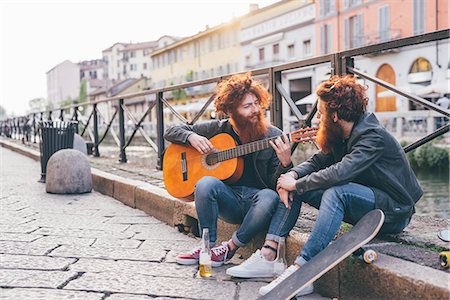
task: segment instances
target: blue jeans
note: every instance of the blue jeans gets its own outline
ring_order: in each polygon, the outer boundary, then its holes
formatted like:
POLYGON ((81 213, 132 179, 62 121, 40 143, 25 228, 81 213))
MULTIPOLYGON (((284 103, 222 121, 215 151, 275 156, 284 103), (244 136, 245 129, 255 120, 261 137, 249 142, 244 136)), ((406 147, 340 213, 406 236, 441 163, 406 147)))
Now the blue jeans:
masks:
POLYGON ((280 201, 277 193, 270 189, 260 189, 251 187, 239 186, 228 186, 220 180, 214 177, 206 176, 197 182, 195 189, 195 205, 199 222, 200 232, 205 228, 209 228, 210 244, 215 245, 217 238, 217 220, 219 218, 228 223, 241 225, 237 231, 232 234, 232 241, 239 247, 245 246, 257 233, 268 228, 271 219, 280 201))
MULTIPOLYGON (((343 185, 331 187, 325 190, 316 190, 307 192, 300 194, 294 193, 294 199, 291 205, 291 209, 287 209, 282 202, 280 202, 274 215, 271 222, 266 239, 278 242, 280 237, 286 237, 294 226, 300 213, 302 202, 306 202, 320 211, 311 233, 305 245, 295 263, 302 265, 312 258, 327 246, 334 237, 340 227, 342 221, 354 225, 367 213, 375 208, 375 196, 372 190, 366 186, 354 183, 349 183, 343 185)), ((405 219, 395 223, 385 223, 382 227, 380 232, 385 233, 397 233, 402 231, 409 223, 410 219, 405 219)))

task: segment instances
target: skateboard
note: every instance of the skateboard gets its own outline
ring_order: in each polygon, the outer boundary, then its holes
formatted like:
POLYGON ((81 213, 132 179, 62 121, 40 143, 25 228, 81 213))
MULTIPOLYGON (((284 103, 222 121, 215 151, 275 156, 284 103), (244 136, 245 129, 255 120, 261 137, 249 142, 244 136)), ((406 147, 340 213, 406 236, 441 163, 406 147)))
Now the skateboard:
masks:
MULTIPOLYGON (((325 273, 366 244, 376 236, 384 222, 384 214, 379 208, 371 211, 358 221, 356 225, 348 232, 344 234, 329 245, 307 263, 288 277, 280 284, 268 293, 260 298, 261 300, 276 299, 290 299, 308 285, 312 283, 319 278, 325 273)), ((371 262, 371 257, 374 252, 367 254, 368 260, 367 262, 371 262)))
MULTIPOLYGON (((450 264, 450 251, 443 251, 439 253, 439 259, 440 265, 444 268, 449 268, 450 264)), ((443 241, 445 242, 449 242, 450 240, 450 230, 448 229, 444 229, 446 230, 443 230, 438 233, 438 237, 443 241)))

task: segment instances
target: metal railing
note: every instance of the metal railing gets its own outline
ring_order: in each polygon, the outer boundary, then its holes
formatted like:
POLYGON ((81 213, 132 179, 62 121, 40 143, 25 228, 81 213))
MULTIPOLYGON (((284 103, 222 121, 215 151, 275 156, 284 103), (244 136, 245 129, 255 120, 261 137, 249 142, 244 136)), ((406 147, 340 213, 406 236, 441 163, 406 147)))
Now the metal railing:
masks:
MULTIPOLYGON (((87 131, 94 146, 93 156, 100 156, 99 147, 109 132, 119 147, 120 162, 127 163, 126 149, 130 146, 138 131, 152 149, 157 152, 158 157, 157 168, 162 169, 162 160, 165 147, 165 141, 163 137, 165 128, 164 111, 165 105, 171 114, 181 122, 187 124, 194 124, 199 120, 213 100, 214 96, 213 92, 198 113, 190 121, 177 111, 165 97, 165 93, 193 87, 215 84, 232 75, 232 74, 207 79, 117 96, 81 104, 80 103, 51 110, 32 113, 26 116, 15 117, 0 122, 0 134, 11 138, 31 140, 35 143, 37 142, 37 122, 42 121, 53 121, 53 112, 59 112, 59 118, 62 122, 65 117, 64 111, 71 110, 70 120, 79 121, 75 132, 81 132, 82 137, 87 131), (144 113, 140 118, 136 118, 127 107, 127 100, 136 99, 141 98, 147 105, 144 113), (154 111, 156 116, 156 132, 153 138, 142 128, 145 119, 154 111), (97 107, 107 102, 115 111, 108 121, 97 107), (126 131, 125 116, 132 122, 132 132, 126 140, 126 131), (90 112, 87 118, 81 115, 80 106, 87 106, 90 112), (99 123, 101 119, 105 128, 101 139, 99 131, 99 123), (114 122, 117 116, 119 133, 115 133, 114 122), (155 99, 151 101, 146 101, 150 96, 155 99), (78 126, 83 126, 82 131, 78 126)), ((354 67, 354 57, 371 54, 398 48, 447 39, 450 37, 450 29, 425 34, 368 46, 271 67, 253 70, 252 75, 256 77, 262 75, 268 77, 268 88, 273 97, 270 109, 270 120, 276 126, 283 129, 283 101, 286 103, 298 123, 299 127, 311 126, 311 122, 317 110, 317 102, 308 113, 302 114, 288 92, 282 85, 282 73, 287 71, 320 65, 325 63, 330 64, 330 75, 353 74, 382 86, 396 93, 437 113, 444 118, 449 119, 449 111, 438 106, 425 99, 404 91, 390 84, 363 72, 354 67)), ((407 152, 444 134, 449 131, 450 123, 414 142, 403 149, 407 152)), ((296 148, 298 144, 293 144, 292 151, 296 148)))

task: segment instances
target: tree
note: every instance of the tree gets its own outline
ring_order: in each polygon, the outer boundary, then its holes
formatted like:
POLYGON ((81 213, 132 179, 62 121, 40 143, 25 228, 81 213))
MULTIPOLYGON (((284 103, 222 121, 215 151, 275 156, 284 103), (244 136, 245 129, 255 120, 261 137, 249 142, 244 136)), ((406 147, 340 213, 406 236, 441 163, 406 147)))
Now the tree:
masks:
MULTIPOLYGON (((87 103, 87 81, 83 79, 81 82, 80 87, 79 96, 78 101, 77 101, 74 103, 85 104, 87 103)), ((81 113, 84 115, 86 111, 87 105, 82 105, 82 108, 81 113)))

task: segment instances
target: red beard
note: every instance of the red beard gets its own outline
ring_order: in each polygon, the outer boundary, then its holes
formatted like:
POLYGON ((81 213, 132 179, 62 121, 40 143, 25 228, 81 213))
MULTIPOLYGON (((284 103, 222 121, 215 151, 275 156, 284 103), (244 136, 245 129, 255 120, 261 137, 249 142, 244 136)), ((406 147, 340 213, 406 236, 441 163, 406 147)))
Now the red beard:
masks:
POLYGON ((230 121, 233 127, 237 129, 241 142, 244 144, 259 140, 264 138, 268 128, 265 115, 262 110, 256 115, 254 115, 249 118, 245 117, 241 115, 237 112, 233 113, 233 116, 230 121))
POLYGON ((332 118, 325 115, 324 114, 319 125, 319 129, 317 133, 316 140, 323 153, 327 154, 331 152, 336 144, 342 141, 343 135, 342 127, 338 123, 333 122, 332 118))

